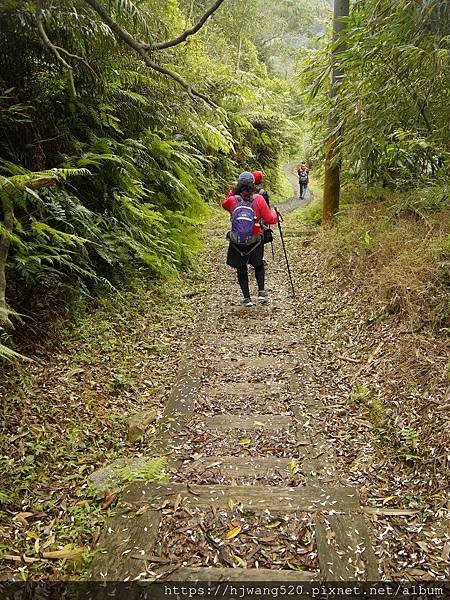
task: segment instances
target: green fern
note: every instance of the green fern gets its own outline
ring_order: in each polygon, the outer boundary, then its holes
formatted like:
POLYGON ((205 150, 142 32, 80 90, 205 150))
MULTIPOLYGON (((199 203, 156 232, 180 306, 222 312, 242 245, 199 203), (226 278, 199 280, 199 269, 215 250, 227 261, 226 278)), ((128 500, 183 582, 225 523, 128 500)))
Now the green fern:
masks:
POLYGON ((167 463, 166 459, 162 458, 152 458, 147 461, 141 466, 135 468, 128 466, 117 468, 115 472, 120 481, 124 482, 141 481, 154 482, 167 481, 167 476, 165 470, 167 463))

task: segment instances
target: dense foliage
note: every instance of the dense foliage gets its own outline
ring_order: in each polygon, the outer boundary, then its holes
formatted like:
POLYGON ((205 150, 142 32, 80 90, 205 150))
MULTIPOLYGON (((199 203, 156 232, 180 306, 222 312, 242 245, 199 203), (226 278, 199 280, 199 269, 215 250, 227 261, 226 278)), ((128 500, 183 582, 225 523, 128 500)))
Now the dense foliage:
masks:
POLYGON ((320 132, 320 147, 323 147, 323 135, 327 130, 325 124, 331 111, 335 117, 336 131, 340 131, 339 149, 345 172, 352 175, 366 185, 380 184, 398 188, 423 186, 427 182, 448 176, 450 153, 449 105, 450 100, 450 8, 445 0, 429 0, 425 2, 381 0, 359 1, 352 3, 343 41, 345 45, 339 59, 345 74, 333 102, 328 98, 329 48, 310 52, 301 62, 301 82, 310 85, 311 110, 320 132))
MULTIPOLYGON (((141 274, 160 277, 188 266, 198 245, 197 225, 206 214, 207 201, 220 196, 242 167, 265 169, 270 185, 277 182, 280 153, 289 128, 285 113, 290 101, 288 84, 270 76, 252 39, 252 21, 245 17, 246 0, 232 3, 231 10, 220 10, 196 36, 151 58, 158 65, 168 66, 210 99, 213 106, 188 94, 177 82, 148 68, 134 51, 122 43, 84 0, 67 0, 34 4, 13 0, 0 7, 2 24, 0 35, 0 168, 2 175, 3 221, 7 216, 6 205, 12 199, 12 226, 1 225, 0 234, 8 246, 6 273, 8 283, 6 301, 0 301, 3 311, 10 305, 20 312, 33 313, 37 305, 66 299, 76 290, 85 293, 119 286, 124 279, 141 274), (35 190, 28 186, 11 188, 12 177, 56 169, 68 176, 65 182, 35 190)), ((140 40, 159 41, 179 34, 204 12, 206 3, 147 0, 138 2, 117 0, 104 3, 113 19, 140 40)))
MULTIPOLYGON (((327 35, 317 49, 309 49, 298 60, 298 87, 304 90, 305 117, 313 132, 306 150, 318 166, 323 163, 326 140, 336 140, 336 154, 329 163, 340 175, 342 192, 335 230, 324 234, 323 243, 333 269, 340 268, 342 277, 360 274, 367 296, 384 306, 388 313, 398 314, 417 326, 429 325, 443 332, 447 331, 450 316, 448 310, 449 271, 450 123, 450 5, 442 0, 419 2, 412 0, 356 0, 351 2, 342 37, 333 43, 327 35), (330 72, 333 66, 341 67, 341 76, 330 94, 330 72), (333 50, 338 56, 337 63, 329 60, 333 50)), ((301 218, 318 223, 327 219, 327 205, 330 195, 325 184, 324 202, 314 203, 301 218)), ((339 179, 337 184, 339 204, 339 179)))

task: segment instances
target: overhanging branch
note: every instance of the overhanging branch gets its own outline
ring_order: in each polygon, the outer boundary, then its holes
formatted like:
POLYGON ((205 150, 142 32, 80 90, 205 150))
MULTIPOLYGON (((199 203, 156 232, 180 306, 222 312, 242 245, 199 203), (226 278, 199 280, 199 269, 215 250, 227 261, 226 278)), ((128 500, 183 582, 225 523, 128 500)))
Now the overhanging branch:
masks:
POLYGON ((185 31, 179 36, 171 40, 163 42, 153 44, 145 45, 145 49, 150 50, 161 50, 173 47, 182 43, 187 40, 187 38, 193 35, 199 31, 210 17, 217 11, 222 4, 223 4, 224 0, 216 0, 216 1, 193 27, 185 31))
POLYGON ((67 72, 69 77, 70 89, 72 96, 76 97, 77 95, 74 81, 73 68, 62 56, 60 52, 61 50, 71 56, 68 52, 53 44, 46 33, 43 20, 42 0, 37 0, 36 21, 39 34, 44 44, 55 56, 58 62, 63 65, 67 72))
MULTIPOLYGON (((142 59, 145 64, 150 68, 173 79, 186 90, 191 97, 198 97, 204 101, 213 108, 217 109, 218 107, 209 97, 191 87, 192 86, 177 73, 162 65, 160 65, 151 60, 147 52, 149 46, 139 41, 117 23, 113 20, 103 5, 97 0, 84 0, 100 17, 105 24, 107 24, 116 36, 135 51, 142 59)), ((225 0, 221 0, 221 3, 225 0)))

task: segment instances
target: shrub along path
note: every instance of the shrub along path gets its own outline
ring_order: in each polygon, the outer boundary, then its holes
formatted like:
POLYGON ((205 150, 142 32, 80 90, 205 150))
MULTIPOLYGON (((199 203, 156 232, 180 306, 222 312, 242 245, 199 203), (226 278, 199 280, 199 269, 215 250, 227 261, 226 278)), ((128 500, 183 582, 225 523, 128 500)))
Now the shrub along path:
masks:
POLYGON ((218 275, 229 282, 224 288, 212 285, 204 317, 155 435, 154 455, 168 454, 168 483, 132 483, 120 495, 117 514, 112 518, 99 542, 100 551, 92 564, 91 578, 117 580, 156 577, 165 580, 274 580, 281 581, 378 579, 378 563, 372 548, 369 524, 361 508, 358 486, 342 483, 340 474, 345 470, 345 462, 327 438, 315 378, 314 356, 308 356, 306 334, 298 317, 297 307, 309 290, 301 290, 299 299, 290 298, 280 247, 275 262, 269 262, 268 275, 271 304, 247 309, 237 306, 237 288, 224 263, 223 250, 216 256, 218 275))

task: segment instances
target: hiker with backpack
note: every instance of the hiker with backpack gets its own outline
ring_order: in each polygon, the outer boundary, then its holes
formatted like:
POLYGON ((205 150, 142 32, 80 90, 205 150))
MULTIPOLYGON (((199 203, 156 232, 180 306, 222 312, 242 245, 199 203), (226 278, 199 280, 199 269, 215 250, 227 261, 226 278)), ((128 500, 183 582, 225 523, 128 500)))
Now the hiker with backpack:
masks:
POLYGON ((300 199, 304 199, 306 194, 307 189, 309 182, 309 168, 306 163, 306 161, 302 161, 302 162, 298 168, 299 183, 300 191, 300 196, 299 194, 300 199))
POLYGON ((256 192, 255 185, 255 178, 251 172, 244 172, 239 177, 234 195, 229 195, 222 204, 223 208, 231 214, 231 229, 226 236, 230 243, 227 258, 227 265, 236 269, 238 282, 243 295, 242 304, 247 307, 253 306, 249 288, 248 265, 253 266, 258 287, 258 302, 264 304, 268 302, 268 296, 265 290, 265 269, 263 261, 264 255, 264 225, 276 224, 278 220, 277 213, 270 209, 264 197, 256 192))

